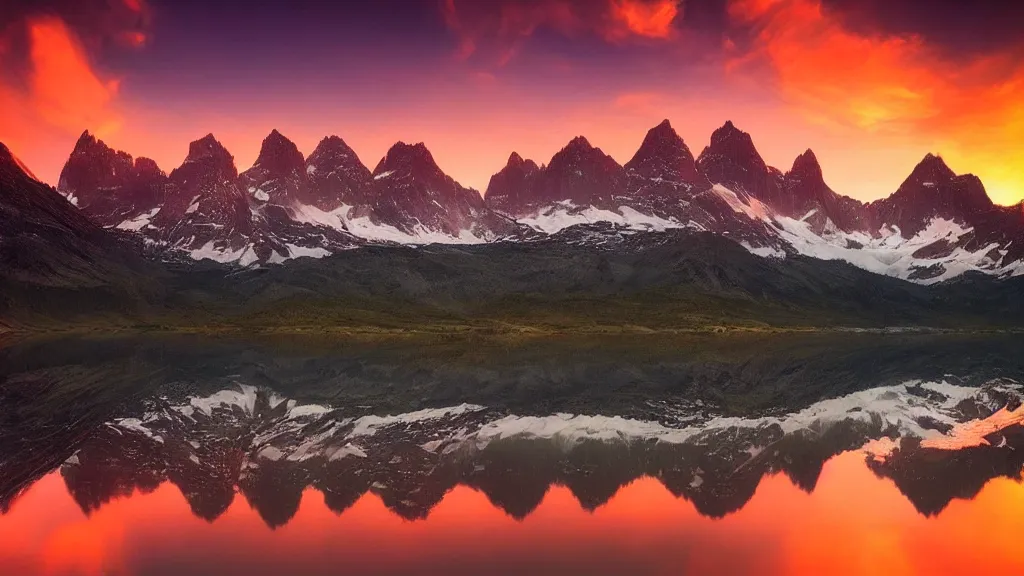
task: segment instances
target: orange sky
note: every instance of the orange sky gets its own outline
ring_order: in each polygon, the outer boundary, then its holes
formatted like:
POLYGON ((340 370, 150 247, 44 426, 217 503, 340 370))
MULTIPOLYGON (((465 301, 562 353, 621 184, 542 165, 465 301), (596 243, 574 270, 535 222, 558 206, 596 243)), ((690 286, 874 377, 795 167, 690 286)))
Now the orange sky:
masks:
POLYGON ((346 570, 405 572, 434 569, 460 573, 480 573, 495 565, 518 570, 558 567, 563 572, 633 570, 648 573, 858 575, 1012 574, 1024 572, 1017 539, 1024 526, 1024 486, 1005 479, 992 480, 973 501, 954 501, 934 519, 920 516, 890 481, 877 478, 865 467, 862 452, 850 452, 827 462, 815 492, 809 495, 794 487, 783 475, 765 478, 748 506, 720 521, 700 517, 689 502, 672 497, 658 481, 647 478, 634 482, 592 514, 582 510, 567 488, 553 487, 535 512, 519 523, 492 506, 483 494, 461 486, 450 492, 425 521, 405 521, 388 511, 377 496, 366 495, 339 517, 327 509, 319 492, 306 491, 297 515, 287 525, 272 532, 239 496, 224 515, 211 524, 194 517, 177 489, 167 483, 154 492, 108 503, 87 519, 73 503, 57 473, 45 477, 18 500, 7 515, 0 517, 0 569, 6 574, 142 574, 147 567, 173 565, 186 572, 193 561, 249 574, 346 570))
MULTIPOLYGON (((892 192, 926 152, 940 152, 955 171, 978 173, 995 201, 1006 204, 1024 199, 1024 89, 1024 62, 1011 50, 953 56, 918 35, 889 35, 856 30, 816 0, 727 0, 724 27, 711 33, 686 23, 695 5, 671 0, 500 0, 484 5, 458 0, 442 1, 433 21, 407 22, 412 32, 376 40, 352 39, 352 45, 300 47, 282 63, 263 60, 253 51, 286 51, 286 37, 279 45, 237 46, 180 25, 187 15, 172 12, 181 4, 122 0, 105 3, 128 25, 73 25, 60 13, 27 13, 0 31, 0 137, 43 179, 53 184, 80 131, 89 129, 116 147, 153 158, 167 171, 182 163, 189 142, 211 131, 232 151, 241 170, 253 164, 262 138, 276 127, 308 154, 323 136, 336 133, 347 140, 371 169, 392 143, 425 141, 444 170, 465 184, 482 190, 513 149, 542 163, 579 133, 623 163, 632 156, 647 129, 668 117, 696 154, 727 118, 751 134, 767 162, 786 170, 796 155, 810 146, 822 162, 827 181, 839 192, 868 201, 892 192), (312 53, 323 59, 303 65, 312 53)), ((314 36, 306 31, 283 28, 289 34, 314 36)))

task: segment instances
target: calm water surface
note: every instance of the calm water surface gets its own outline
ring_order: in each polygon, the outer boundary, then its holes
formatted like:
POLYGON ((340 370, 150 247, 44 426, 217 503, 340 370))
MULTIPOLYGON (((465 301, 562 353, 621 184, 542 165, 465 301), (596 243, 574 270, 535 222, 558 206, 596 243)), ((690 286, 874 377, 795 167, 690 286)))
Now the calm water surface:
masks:
POLYGON ((109 340, 9 343, 0 355, 0 574, 654 574, 1024 574, 1018 536, 1024 531, 1024 437, 1019 340, 916 337, 872 337, 833 339, 681 341, 654 353, 652 343, 543 343, 535 347, 483 344, 330 345, 181 340, 109 340))

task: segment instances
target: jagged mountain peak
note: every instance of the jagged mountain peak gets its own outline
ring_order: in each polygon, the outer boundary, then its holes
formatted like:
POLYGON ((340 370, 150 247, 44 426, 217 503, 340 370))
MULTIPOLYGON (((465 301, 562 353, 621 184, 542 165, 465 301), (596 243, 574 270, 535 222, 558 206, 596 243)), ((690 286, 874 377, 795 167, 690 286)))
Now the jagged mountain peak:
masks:
POLYGON ((86 130, 76 143, 75 147, 61 171, 57 187, 59 192, 101 225, 108 226, 119 224, 125 215, 132 213, 137 205, 138 196, 130 193, 128 198, 121 198, 121 191, 139 182, 141 175, 148 183, 163 175, 155 165, 151 166, 144 160, 140 163, 136 162, 129 153, 113 149, 86 130))
POLYGON ((89 130, 85 130, 80 136, 76 142, 74 150, 78 151, 76 150, 87 148, 100 142, 95 136, 91 134, 89 130))
POLYGON ((650 129, 647 133, 638 151, 626 166, 628 168, 630 164, 634 164, 641 158, 648 154, 661 152, 666 150, 673 152, 683 150, 688 154, 690 153, 683 140, 671 126, 667 119, 660 124, 650 129))
POLYGON ((714 144, 733 138, 749 138, 749 134, 737 128, 731 120, 727 120, 724 124, 712 133, 711 143, 714 144))
POLYGON ((25 163, 20 160, 4 143, 0 142, 0 174, 6 173, 12 175, 23 176, 28 178, 37 182, 41 182, 28 167, 25 163))
POLYGON ((305 161, 305 171, 309 178, 310 186, 307 194, 303 194, 299 201, 305 204, 310 204, 327 211, 333 210, 342 205, 356 206, 360 208, 360 213, 369 209, 372 185, 373 180, 370 171, 361 161, 353 149, 338 135, 330 135, 322 139, 305 161))
POLYGON ((423 142, 412 144, 398 141, 388 152, 373 171, 374 203, 374 214, 379 221, 413 237, 423 237, 438 233, 451 238, 478 239, 493 239, 513 232, 516 226, 510 221, 487 210, 482 196, 478 191, 464 187, 442 171, 423 142))
POLYGON ((6 145, 2 142, 0 142, 0 162, 14 164, 14 155, 6 145))
POLYGON ((558 169, 559 165, 566 164, 573 165, 578 161, 594 161, 607 164, 612 163, 617 167, 622 168, 611 157, 606 154, 598 147, 593 146, 586 137, 581 135, 573 138, 569 143, 553 156, 548 166, 549 169, 558 169))
POLYGON ((2 142, 0 142, 0 169, 7 171, 11 171, 14 173, 20 172, 26 176, 34 180, 38 180, 28 167, 2 142))
POLYGON ((519 183, 524 189, 518 193, 509 193, 508 197, 517 199, 509 206, 502 209, 511 214, 527 214, 541 207, 567 201, 577 206, 591 206, 610 207, 614 202, 614 198, 624 192, 627 178, 625 171, 614 159, 595 147, 583 136, 577 136, 553 156, 547 166, 539 169, 536 177, 519 183))
POLYGON ((665 120, 648 131, 641 145, 630 161, 625 164, 625 169, 644 178, 690 183, 706 182, 698 172, 693 154, 668 120, 665 120))
POLYGON ((139 176, 163 176, 166 174, 159 167, 155 160, 145 157, 140 157, 135 158, 134 165, 135 173, 139 176))
POLYGON ((524 159, 516 152, 512 152, 505 166, 490 178, 485 193, 485 200, 488 206, 503 213, 523 213, 533 202, 534 186, 542 169, 532 160, 524 159))
POLYGON ((918 185, 930 183, 934 185, 939 183, 951 181, 956 175, 954 171, 948 167, 944 160, 940 156, 928 153, 915 167, 908 178, 903 185, 914 184, 918 185))
POLYGON ((440 168, 437 165, 431 153, 423 142, 411 144, 400 141, 394 144, 374 169, 373 174, 378 176, 386 172, 401 170, 430 170, 440 172, 440 168))
POLYGON ((977 211, 986 211, 992 208, 994 204, 989 197, 983 183, 979 177, 973 174, 962 174, 954 177, 951 183, 954 193, 960 197, 960 201, 964 203, 966 210, 970 212, 977 211))
POLYGON ((789 174, 805 178, 809 177, 815 180, 823 180, 823 172, 817 157, 811 149, 808 149, 795 159, 789 174))
POLYGON ((681 144, 685 146, 682 138, 672 126, 668 119, 662 122, 648 131, 645 137, 644 142, 641 147, 649 143, 666 142, 674 144, 681 144))
POLYGON ((503 171, 510 169, 519 169, 528 172, 537 171, 539 167, 536 162, 531 159, 525 159, 516 152, 512 152, 503 171))
POLYGON ((190 143, 188 154, 183 165, 194 164, 203 164, 220 172, 226 177, 233 178, 237 177, 237 170, 234 163, 234 158, 222 144, 210 133, 202 138, 190 143))
POLYGON ((993 222, 989 222, 988 214, 993 210, 994 205, 988 196, 982 183, 976 176, 968 174, 957 176, 939 156, 929 153, 917 164, 895 193, 871 204, 880 221, 898 227, 903 236, 909 238, 923 231, 933 219, 940 218, 974 226, 974 235, 993 234, 993 238, 1000 237, 1000 243, 1006 231, 993 222))
POLYGON ((710 146, 705 151, 724 155, 738 161, 750 160, 764 166, 764 162, 757 151, 750 134, 739 129, 729 120, 724 125, 713 132, 711 137, 710 146))
POLYGON ((305 163, 305 159, 294 143, 283 135, 275 128, 263 141, 260 153, 253 167, 260 167, 271 173, 282 174, 302 171, 305 163))
POLYGON ((392 152, 407 154, 422 155, 429 155, 430 153, 424 142, 411 143, 407 143, 403 141, 398 141, 389 149, 389 153, 392 152))
POLYGON ((344 139, 336 135, 329 135, 322 139, 314 150, 314 153, 310 155, 312 157, 317 151, 338 150, 351 151, 351 149, 344 139))
POLYGON ((211 132, 206 135, 190 143, 187 160, 197 160, 204 157, 227 154, 229 153, 211 132))
POLYGON ((837 194, 825 182, 822 169, 815 154, 810 148, 796 157, 790 170, 783 177, 781 194, 773 201, 772 206, 776 211, 783 215, 802 219, 817 235, 837 229, 847 232, 869 230, 871 218, 866 206, 860 201, 837 194))
POLYGON ((595 149, 585 136, 579 135, 572 139, 563 150, 570 151, 589 151, 595 149))
POLYGON ((697 161, 700 170, 712 183, 721 184, 737 192, 748 194, 770 205, 782 201, 781 188, 782 173, 777 170, 768 167, 758 152, 750 135, 737 128, 731 121, 727 121, 724 125, 713 132, 710 143, 701 153, 697 161))
POLYGON ((682 142, 682 139, 667 118, 657 125, 650 129, 647 133, 645 140, 654 139, 669 140, 673 141, 677 140, 682 142))
POLYGON ((364 166, 352 148, 340 137, 336 135, 330 135, 321 140, 305 162, 308 167, 313 167, 312 173, 328 172, 333 169, 338 168, 351 167, 360 171, 365 170, 366 175, 369 176, 369 169, 364 166))
POLYGON ((72 156, 76 156, 119 155, 129 159, 129 164, 131 157, 126 153, 117 151, 110 147, 105 142, 86 130, 82 134, 76 142, 75 146, 72 152, 72 156))

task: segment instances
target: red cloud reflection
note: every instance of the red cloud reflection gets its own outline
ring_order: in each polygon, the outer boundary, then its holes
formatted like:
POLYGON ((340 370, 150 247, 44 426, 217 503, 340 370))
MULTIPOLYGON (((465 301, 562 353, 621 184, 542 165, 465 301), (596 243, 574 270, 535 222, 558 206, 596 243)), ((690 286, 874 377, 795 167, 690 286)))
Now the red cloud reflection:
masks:
POLYGON ((719 521, 700 516, 689 502, 674 497, 655 478, 640 478, 622 489, 610 502, 590 513, 582 509, 567 488, 558 485, 547 492, 535 513, 519 522, 500 512, 482 493, 460 486, 449 492, 426 520, 408 522, 391 513, 377 495, 367 493, 339 517, 326 508, 322 495, 307 489, 293 521, 273 531, 239 498, 212 524, 193 516, 183 496, 170 484, 117 499, 85 517, 68 495, 58 473, 38 481, 0 520, 0 574, 144 574, 174 567, 181 573, 203 569, 211 573, 285 573, 334 574, 340 569, 354 573, 484 573, 502 568, 524 573, 559 570, 564 573, 672 573, 798 575, 919 574, 1019 574, 1024 568, 1017 541, 1024 526, 1024 487, 1008 478, 991 481, 973 501, 956 501, 940 515, 929 519, 917 513, 890 482, 874 476, 864 465, 863 454, 850 451, 827 463, 814 494, 804 493, 781 474, 765 478, 748 507, 719 521))

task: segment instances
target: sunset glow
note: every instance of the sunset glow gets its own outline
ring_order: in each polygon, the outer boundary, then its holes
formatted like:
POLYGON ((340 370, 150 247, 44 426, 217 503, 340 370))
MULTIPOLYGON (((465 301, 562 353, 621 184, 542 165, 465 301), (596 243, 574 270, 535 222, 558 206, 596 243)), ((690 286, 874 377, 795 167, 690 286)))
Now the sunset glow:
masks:
POLYGON ((0 0, 0 447, 0 576, 128 576, 330 574, 678 574, 798 576, 1024 574, 1024 332, 1024 1, 913 0, 0 0))
POLYGON ((351 571, 397 571, 428 567, 469 574, 486 566, 563 566, 566 570, 631 568, 654 572, 801 574, 859 574, 883 572, 896 575, 987 573, 1013 573, 1024 569, 1024 560, 1014 553, 1013 537, 1023 528, 1024 488, 1005 479, 991 481, 973 501, 955 501, 935 519, 921 516, 890 481, 877 478, 865 467, 861 452, 848 452, 828 462, 813 494, 802 492, 781 475, 765 478, 748 506, 720 521, 699 516, 690 503, 672 496, 655 478, 637 480, 592 514, 583 510, 566 487, 551 488, 537 510, 523 521, 514 520, 489 503, 485 495, 463 486, 453 489, 424 521, 405 521, 388 510, 377 496, 368 493, 338 517, 327 509, 319 492, 306 490, 298 514, 285 526, 272 531, 239 496, 225 514, 210 524, 193 516, 175 486, 166 483, 153 492, 111 501, 86 518, 67 493, 59 473, 45 477, 20 498, 0 522, 0 567, 6 573, 139 574, 180 557, 181 550, 189 550, 189 561, 220 563, 226 570, 267 571, 295 569, 297 561, 312 574, 342 563, 351 571))
POLYGON ((212 131, 234 155, 240 171, 253 164, 263 137, 276 127, 308 154, 322 137, 334 133, 346 139, 371 168, 394 141, 426 142, 443 169, 464 184, 481 190, 514 150, 541 163, 580 133, 622 163, 630 159, 648 128, 669 117, 696 154, 707 144, 711 131, 729 118, 752 135, 766 161, 784 170, 807 147, 816 151, 829 184, 839 192, 867 201, 890 194, 926 152, 941 153, 954 170, 979 174, 993 200, 1006 205, 1024 199, 1024 108, 1020 101, 1024 80, 1019 44, 1008 40, 968 51, 925 31, 893 29, 839 0, 606 0, 428 1, 391 6, 395 2, 311 4, 280 22, 263 9, 202 8, 203 3, 126 0, 88 3, 57 2, 53 11, 21 10, 0 33, 0 137, 44 180, 53 184, 78 135, 86 129, 134 155, 153 157, 166 172, 181 164, 188 142, 212 131))

